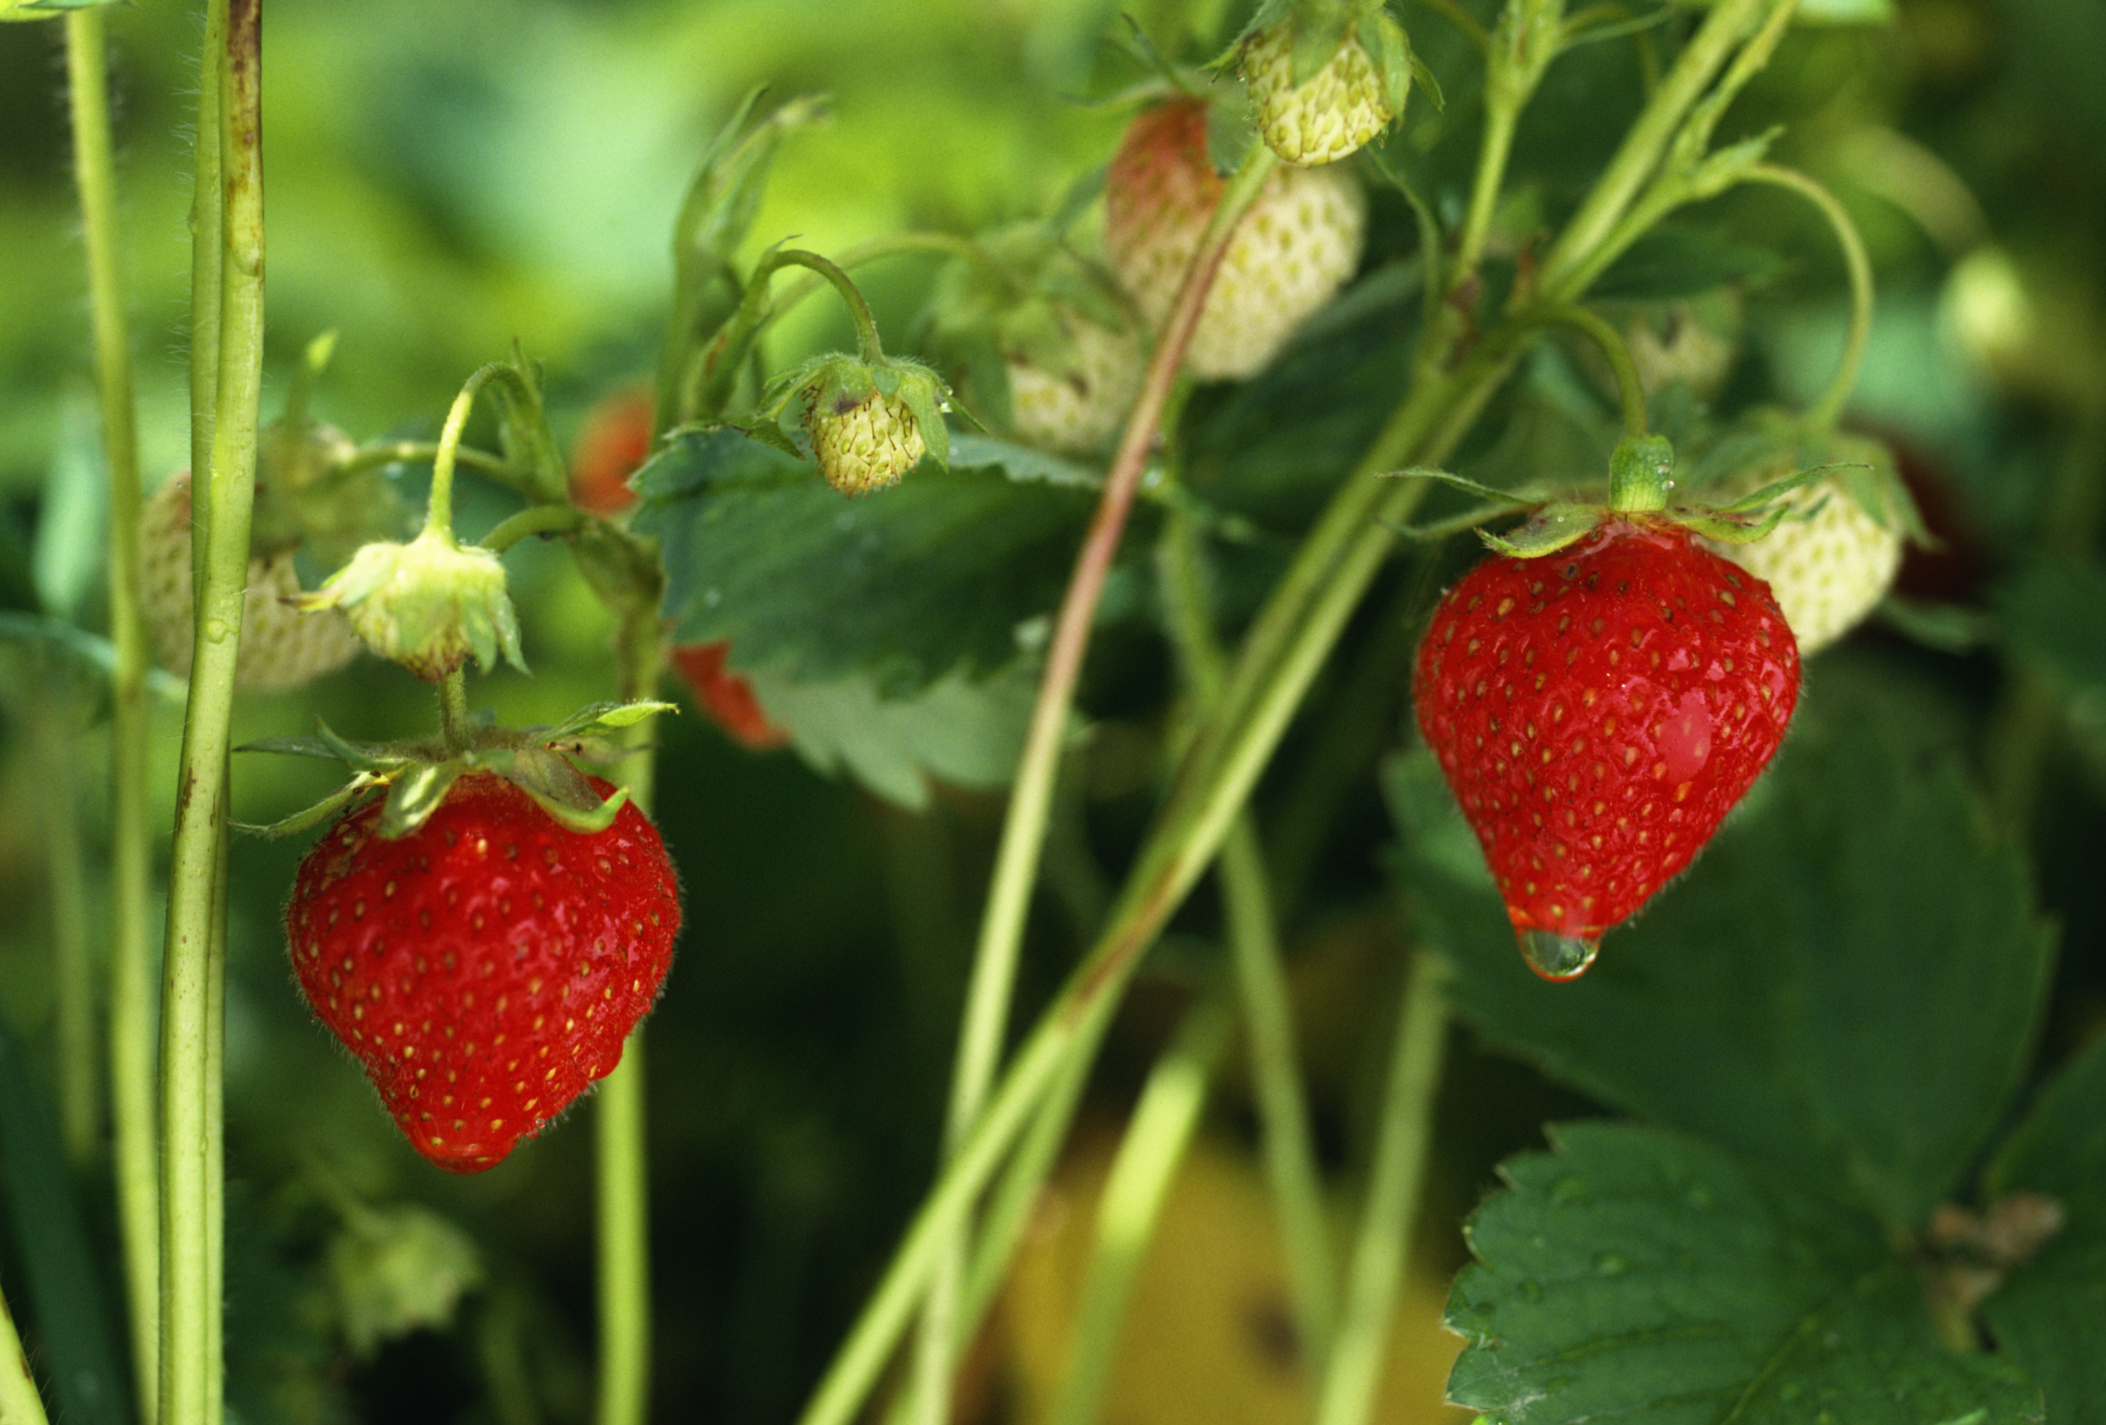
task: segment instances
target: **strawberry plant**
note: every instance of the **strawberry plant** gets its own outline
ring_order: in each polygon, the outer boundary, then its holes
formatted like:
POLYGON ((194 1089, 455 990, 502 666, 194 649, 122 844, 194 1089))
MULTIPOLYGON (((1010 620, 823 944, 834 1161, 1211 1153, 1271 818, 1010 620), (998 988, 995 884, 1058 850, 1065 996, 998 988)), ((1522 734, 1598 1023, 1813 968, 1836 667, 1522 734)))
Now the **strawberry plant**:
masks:
POLYGON ((2100 414, 2098 23, 2078 0, 1716 0, 1637 11, 1548 0, 1152 0, 1117 20, 1097 6, 565 6, 281 8, 209 0, 202 27, 168 7, 0 0, 0 151, 21 204, 1 230, 0 892, 0 1421, 1024 1421, 2088 1422, 2106 1400, 2106 1065, 2095 885, 2106 812, 2100 414))

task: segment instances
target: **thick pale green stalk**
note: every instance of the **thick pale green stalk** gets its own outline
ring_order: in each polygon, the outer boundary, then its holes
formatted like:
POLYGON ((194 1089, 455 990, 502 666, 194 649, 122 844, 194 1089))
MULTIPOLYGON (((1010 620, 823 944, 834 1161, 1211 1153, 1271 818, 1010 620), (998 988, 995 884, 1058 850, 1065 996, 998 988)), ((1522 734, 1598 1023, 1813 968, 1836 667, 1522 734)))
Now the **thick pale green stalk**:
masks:
POLYGON ((1409 1244, 1417 1218, 1431 1134, 1433 1098, 1438 1087, 1445 1036, 1445 965, 1435 953, 1420 949, 1407 972, 1378 1133, 1375 1159, 1361 1213, 1341 1329, 1326 1369, 1316 1425, 1361 1425, 1370 1418, 1391 1336, 1397 1296, 1407 1276, 1409 1244))
POLYGON ((161 1334, 159 1420, 212 1425, 221 1418, 223 1370, 219 1350, 222 1155, 219 1072, 223 1050, 223 857, 228 808, 227 751, 242 617, 261 385, 263 256, 259 0, 214 0, 207 12, 204 92, 211 106, 201 112, 194 268, 216 270, 217 282, 197 282, 217 298, 216 321, 193 312, 193 331, 213 330, 217 368, 208 379, 193 369, 193 413, 211 408, 203 476, 193 478, 193 509, 199 516, 197 622, 177 800, 164 966, 161 1051, 162 1135, 161 1334))
POLYGON ((0 1425, 48 1425, 48 1418, 41 1398, 30 1373, 19 1335, 6 1302, 4 1293, 0 1293, 0 1425))
MULTIPOLYGON (((1267 146, 1254 143, 1217 204, 1153 352, 1059 609, 1010 798, 977 944, 954 1070, 945 1141, 955 1147, 981 1111, 1001 1053, 1029 903, 1040 865, 1063 743, 1099 601, 1207 293, 1237 224, 1260 192, 1277 161, 1267 146)), ((916 1375, 922 1425, 939 1425, 946 1419, 957 1328, 954 1316, 962 1241, 932 1288, 916 1375)))
MULTIPOLYGON (((595 1090, 595 1114, 598 1355, 596 1425, 642 1425, 648 1417, 653 1332, 649 1262, 648 1140, 645 1107, 646 1080, 643 1025, 630 1033, 620 1063, 595 1090)), ((623 701, 641 701, 655 695, 663 652, 655 614, 625 617, 617 647, 619 691, 623 701)), ((640 810, 650 813, 655 786, 654 718, 646 718, 625 732, 627 752, 615 772, 640 810)))
POLYGON ((108 1044, 116 1186, 137 1397, 142 1419, 151 1425, 158 1393, 159 1203, 154 1134, 152 883, 146 683, 150 665, 135 561, 142 507, 130 338, 118 239, 112 139, 108 101, 104 10, 92 7, 66 15, 69 93, 109 496, 107 572, 110 630, 114 651, 110 719, 111 855, 108 1044))
POLYGON ((1574 300, 1579 292, 1567 289, 1573 273, 1591 261, 1645 184, 1652 177, 1682 122, 1741 41, 1774 0, 1718 0, 1666 75, 1599 180, 1543 258, 1539 273, 1540 289, 1555 300, 1574 300))
POLYGON ((1154 1066, 1103 1188, 1096 1216, 1091 1264, 1072 1323, 1065 1376, 1049 1417, 1053 1425, 1088 1425, 1098 1418, 1133 1287, 1205 1104, 1210 1074, 1225 1047, 1232 1022, 1226 995, 1215 995, 1191 1012, 1170 1049, 1154 1066))

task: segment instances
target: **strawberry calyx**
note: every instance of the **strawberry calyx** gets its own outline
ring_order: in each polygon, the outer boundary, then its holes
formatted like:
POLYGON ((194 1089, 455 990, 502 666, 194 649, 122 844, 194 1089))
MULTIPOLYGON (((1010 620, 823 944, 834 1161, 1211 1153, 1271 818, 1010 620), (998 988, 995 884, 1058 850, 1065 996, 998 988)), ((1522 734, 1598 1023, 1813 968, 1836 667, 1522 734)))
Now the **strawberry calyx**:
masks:
POLYGON ((1490 487, 1445 471, 1420 466, 1396 472, 1399 476, 1433 479, 1487 502, 1473 521, 1522 510, 1531 512, 1527 522, 1500 535, 1477 528, 1481 540, 1495 552, 1521 559, 1538 558, 1564 550, 1610 522, 1686 531, 1693 535, 1730 544, 1744 544, 1770 533, 1790 510, 1782 499, 1801 487, 1825 477, 1835 466, 1822 466, 1796 471, 1722 504, 1668 501, 1676 486, 1674 449, 1665 437, 1650 435, 1623 439, 1611 454, 1607 502, 1535 499, 1490 487))
POLYGON ((379 791, 386 798, 377 829, 382 838, 396 839, 414 832, 428 820, 457 781, 472 773, 489 774, 516 784, 564 828, 580 834, 592 834, 610 826, 629 797, 626 787, 601 797, 570 758, 612 756, 611 736, 656 713, 677 711, 672 704, 655 701, 592 703, 551 728, 509 729, 481 720, 431 738, 369 743, 345 739, 319 721, 313 737, 271 737, 245 744, 235 750, 319 757, 339 761, 353 770, 351 779, 325 799, 269 825, 239 825, 242 831, 273 838, 299 833, 331 819, 379 791))

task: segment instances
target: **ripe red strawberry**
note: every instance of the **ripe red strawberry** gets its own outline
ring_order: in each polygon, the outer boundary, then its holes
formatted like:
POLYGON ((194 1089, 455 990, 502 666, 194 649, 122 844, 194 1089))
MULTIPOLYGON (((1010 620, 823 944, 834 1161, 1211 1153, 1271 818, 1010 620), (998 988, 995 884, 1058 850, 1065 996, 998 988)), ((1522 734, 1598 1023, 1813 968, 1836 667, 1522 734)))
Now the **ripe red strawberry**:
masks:
MULTIPOLYGON (((1334 168, 1283 168, 1274 174, 1239 224, 1222 259, 1186 355, 1185 369, 1202 380, 1246 379, 1271 362, 1298 326, 1333 295, 1357 266, 1366 224, 1366 197, 1353 177, 1334 168)), ((1172 306, 1224 186, 1210 159, 1204 102, 1181 98, 1148 108, 1132 122, 1111 162, 1106 181, 1105 253, 1128 293, 1150 323, 1160 325, 1172 306)))
POLYGON ((573 501, 588 512, 608 519, 628 509, 635 501, 627 481, 651 453, 652 395, 645 390, 629 390, 607 397, 591 408, 570 463, 569 480, 573 501))
MULTIPOLYGON (((619 1063, 625 1038, 658 996, 680 921, 675 874, 656 831, 640 811, 626 803, 606 831, 583 835, 564 828, 516 784, 485 771, 461 776, 426 822, 396 840, 378 834, 382 802, 370 801, 341 818, 303 860, 285 916, 293 968, 314 1012, 362 1062, 386 1106, 419 1153, 445 1169, 469 1174, 492 1167, 619 1063)), ((604 797, 612 785, 593 776, 586 781, 604 797)))
POLYGON ((1496 555, 1475 568, 1444 597, 1418 650, 1414 690, 1419 725, 1477 835, 1530 964, 1548 979, 1568 978, 1585 970, 1603 933, 1630 916, 1690 862, 1776 752, 1796 703, 1801 671, 1794 637, 1764 582, 1698 545, 1689 530, 1661 521, 1610 515, 1579 541, 1537 559, 1496 555))
POLYGON ((675 646, 670 652, 671 665, 693 693, 698 706, 738 742, 755 751, 784 747, 789 741, 789 733, 773 724, 759 704, 749 680, 725 667, 730 644, 723 641, 675 646))

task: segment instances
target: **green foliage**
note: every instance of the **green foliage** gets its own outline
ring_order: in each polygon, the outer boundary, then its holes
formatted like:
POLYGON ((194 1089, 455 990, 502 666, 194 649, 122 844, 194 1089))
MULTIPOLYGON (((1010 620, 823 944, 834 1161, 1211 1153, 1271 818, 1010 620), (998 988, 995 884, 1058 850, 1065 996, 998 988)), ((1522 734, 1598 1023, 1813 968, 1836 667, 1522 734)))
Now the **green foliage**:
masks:
POLYGON ((1895 1232, 1920 1228, 1934 1205, 1958 1190, 2024 1073, 2051 961, 2052 933, 2033 908, 2023 861, 1987 827, 1951 766, 1913 767, 1875 727, 1800 728, 1755 800, 1641 919, 1606 939, 1598 967, 1574 986, 1546 986, 1522 968, 1496 901, 1443 876, 1411 877, 1431 937, 1455 955, 1457 1007, 1484 1032, 1616 1106, 1717 1141, 1817 1191, 1865 1209, 1895 1232))
POLYGON ((1089 491, 1031 480, 1013 480, 990 468, 919 469, 893 490, 865 500, 849 500, 822 482, 808 465, 727 426, 681 434, 639 473, 634 485, 644 502, 635 527, 662 540, 668 581, 665 608, 676 642, 732 641, 745 668, 777 667, 801 682, 867 674, 885 698, 916 694, 955 670, 982 677, 1016 660, 1019 625, 1052 609, 1073 558, 1074 541, 1093 501, 1089 491))
POLYGON ((1845 1420, 1865 1425, 1923 1425, 1964 1420, 1986 1425, 2043 1422, 2038 1391, 2008 1360, 1951 1352, 1937 1340, 1916 1265, 1891 1251, 1873 1220, 1716 1147, 1677 1132, 1628 1124, 1579 1123, 1551 1130, 1552 1152, 1513 1158, 1500 1171, 1508 1187, 1471 1218, 1465 1232, 1478 1262, 1457 1278, 1447 1320, 1471 1342, 1450 1378, 1450 1396, 1504 1425, 1612 1418, 1638 1425, 1845 1420))
MULTIPOLYGON (((1472 1244, 1491 1270, 1459 1282, 1452 1318, 1474 1341, 1455 1377, 1458 1397, 1505 1420, 1566 1419, 1613 1405, 1643 1419, 1720 1419, 1730 1400, 1755 1418, 1790 1418, 1795 1398, 1852 1419, 1943 1419, 1874 1409, 1875 1399, 1932 1399, 1955 1416, 1979 1405, 1995 1420, 2035 1419, 2015 1368, 1951 1357, 1926 1323, 1925 1284, 1905 1243, 1924 1229, 1936 1204, 1969 1194, 1968 1175, 2003 1122, 2028 1060, 2051 963, 2052 932, 2035 911, 2023 861, 1988 829, 1953 767, 1920 765, 1876 726, 1850 718, 1801 728, 1751 805, 1641 920, 1607 939, 1598 967, 1574 986, 1544 985, 1520 966, 1502 911, 1448 831, 1432 834, 1404 873, 1425 934, 1455 957, 1457 1007, 1487 1036, 1610 1104, 1690 1137, 1601 1128, 1557 1138, 1558 1160, 1527 1159, 1506 1168, 1521 1200, 1497 1199, 1473 1228, 1472 1244), (1674 1355, 1642 1368, 1590 1341, 1635 1351, 1678 1339, 1691 1352, 1728 1337, 1751 1354, 1699 1366, 1674 1355), (1744 1204, 1720 1219, 1678 1223, 1669 1184, 1687 1179, 1744 1204), (1664 1281, 1600 1282, 1589 1254, 1677 1263, 1664 1281), (1681 1299, 1677 1274, 1718 1283, 1722 1295, 1636 1320, 1622 1313, 1681 1299), (1687 1261, 1674 1252, 1701 1238, 1731 1260, 1687 1261), (1540 1394, 1571 1414, 1532 1415, 1522 1402, 1540 1394), (1619 1188, 1592 1187, 1620 1157, 1619 1188), (1679 1377, 1706 1401, 1675 1403, 1679 1377), (1822 1343, 1832 1334, 1856 1343, 1838 1354, 1822 1343), (1614 1201, 1595 1221, 1589 1195, 1614 1201), (1514 1251, 1532 1236, 1547 1256, 1514 1251)), ((1442 818, 1424 805, 1431 778, 1406 766, 1390 782, 1411 826, 1442 818)), ((2043 1265, 2076 1245, 2053 1240, 2041 1251, 2043 1265)))

